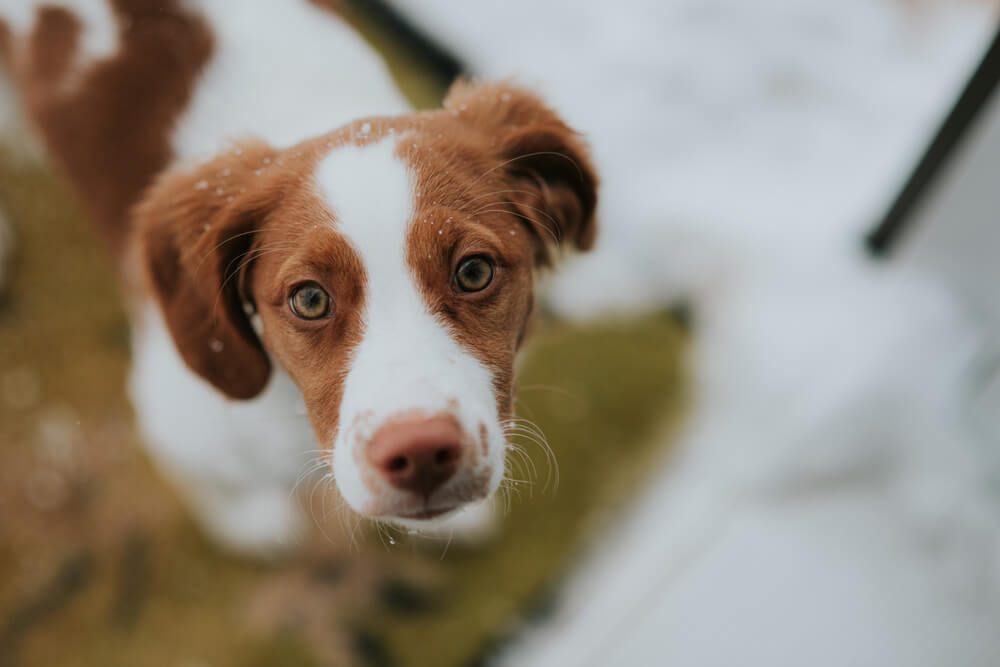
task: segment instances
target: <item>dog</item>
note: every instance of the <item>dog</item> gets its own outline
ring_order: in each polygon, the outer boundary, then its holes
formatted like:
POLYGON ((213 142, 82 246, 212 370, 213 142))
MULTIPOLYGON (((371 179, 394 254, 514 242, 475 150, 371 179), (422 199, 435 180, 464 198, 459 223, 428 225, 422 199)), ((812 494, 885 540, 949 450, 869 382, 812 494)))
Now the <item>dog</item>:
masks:
POLYGON ((176 486, 206 531, 232 550, 258 553, 286 546, 301 528, 301 510, 290 491, 311 458, 332 479, 348 507, 363 516, 424 528, 487 500, 504 478, 505 432, 512 414, 513 363, 532 313, 536 275, 566 249, 587 250, 595 241, 597 180, 585 142, 534 94, 509 83, 455 82, 440 110, 415 112, 405 102, 380 58, 334 9, 312 0, 230 2, 165 0, 0 0, 0 52, 28 117, 118 261, 133 332, 129 389, 139 427, 155 461, 176 486))

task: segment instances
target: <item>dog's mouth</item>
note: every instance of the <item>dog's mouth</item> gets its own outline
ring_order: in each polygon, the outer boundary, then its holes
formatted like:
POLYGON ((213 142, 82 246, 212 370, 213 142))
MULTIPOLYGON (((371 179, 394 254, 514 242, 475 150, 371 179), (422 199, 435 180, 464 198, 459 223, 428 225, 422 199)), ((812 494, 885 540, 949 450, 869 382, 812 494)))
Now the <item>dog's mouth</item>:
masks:
POLYGON ((443 498, 428 501, 396 504, 391 507, 384 507, 382 511, 377 513, 378 518, 390 521, 415 521, 419 522, 435 520, 456 512, 474 503, 486 499, 486 493, 468 496, 464 495, 458 496, 450 495, 443 498))
POLYGON ((388 521, 413 522, 429 522, 460 511, 464 508, 489 498, 490 493, 489 478, 482 473, 478 475, 462 475, 431 494, 401 493, 396 489, 383 489, 384 497, 375 499, 359 513, 370 517, 388 521))
POLYGON ((459 508, 459 505, 455 504, 451 505, 432 508, 425 508, 415 512, 397 512, 388 518, 393 518, 411 520, 429 520, 438 518, 459 508))

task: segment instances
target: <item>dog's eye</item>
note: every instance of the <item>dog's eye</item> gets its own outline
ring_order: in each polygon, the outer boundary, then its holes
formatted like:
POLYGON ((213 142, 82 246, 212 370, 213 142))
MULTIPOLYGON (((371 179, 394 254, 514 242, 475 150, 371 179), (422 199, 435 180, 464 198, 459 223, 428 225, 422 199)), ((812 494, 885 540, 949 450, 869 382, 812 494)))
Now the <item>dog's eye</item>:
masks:
POLYGON ((330 296, 324 289, 315 283, 305 283, 295 288, 290 297, 290 307, 297 316, 306 320, 315 320, 326 316, 330 309, 330 296))
POLYGON ((488 259, 481 257, 470 257, 462 261, 457 268, 455 277, 458 287, 465 292, 479 292, 489 285, 493 277, 494 271, 492 263, 488 259))

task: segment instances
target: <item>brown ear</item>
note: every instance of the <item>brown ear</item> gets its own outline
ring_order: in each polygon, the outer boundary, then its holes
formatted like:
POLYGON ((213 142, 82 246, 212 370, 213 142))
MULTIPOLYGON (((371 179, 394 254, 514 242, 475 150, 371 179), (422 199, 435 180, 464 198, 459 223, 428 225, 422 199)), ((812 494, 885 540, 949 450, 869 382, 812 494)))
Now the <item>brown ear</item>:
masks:
POLYGON ((241 286, 259 229, 277 195, 267 184, 267 179, 256 175, 262 165, 270 162, 274 151, 263 145, 245 145, 191 171, 169 174, 157 181, 134 211, 135 240, 148 287, 157 299, 179 353, 190 368, 228 396, 238 399, 250 399, 265 389, 270 373, 270 362, 246 314, 241 286))
POLYGON ((517 215, 524 220, 538 240, 537 260, 541 264, 550 264, 552 247, 572 246, 582 251, 592 248, 596 233, 595 215, 598 180, 583 140, 535 95, 506 83, 476 85, 460 81, 452 86, 444 103, 445 107, 490 136, 499 162, 497 168, 511 183, 511 201, 517 215))

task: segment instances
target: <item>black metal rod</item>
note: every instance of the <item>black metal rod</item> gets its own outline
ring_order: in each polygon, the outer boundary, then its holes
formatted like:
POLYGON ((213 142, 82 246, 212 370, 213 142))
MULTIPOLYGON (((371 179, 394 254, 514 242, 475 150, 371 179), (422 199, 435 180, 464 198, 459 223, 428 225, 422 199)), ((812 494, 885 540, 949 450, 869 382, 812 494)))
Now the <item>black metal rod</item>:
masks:
POLYGON ((864 239, 868 249, 874 256, 887 257, 898 244, 916 207, 942 172, 943 168, 954 154, 1000 81, 1000 31, 998 31, 985 55, 915 169, 879 225, 864 239))

